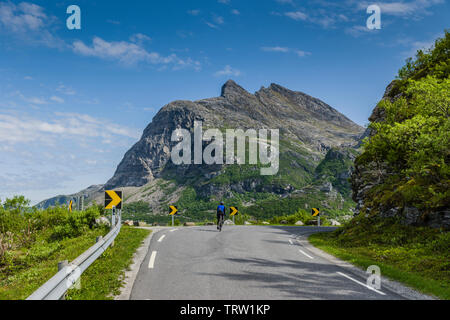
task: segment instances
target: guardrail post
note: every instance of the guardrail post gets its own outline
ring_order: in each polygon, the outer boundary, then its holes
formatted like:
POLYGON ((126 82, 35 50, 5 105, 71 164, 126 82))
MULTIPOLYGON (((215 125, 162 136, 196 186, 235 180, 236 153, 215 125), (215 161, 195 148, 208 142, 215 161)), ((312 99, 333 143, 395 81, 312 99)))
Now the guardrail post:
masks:
MULTIPOLYGON (((69 264, 68 260, 63 260, 65 261, 58 262, 58 272, 62 270, 69 265, 69 264)), ((64 294, 61 298, 60 300, 65 300, 65 295, 67 294, 64 294)))
POLYGON ((103 237, 102 236, 98 236, 96 239, 96 243, 97 243, 103 239, 103 237))

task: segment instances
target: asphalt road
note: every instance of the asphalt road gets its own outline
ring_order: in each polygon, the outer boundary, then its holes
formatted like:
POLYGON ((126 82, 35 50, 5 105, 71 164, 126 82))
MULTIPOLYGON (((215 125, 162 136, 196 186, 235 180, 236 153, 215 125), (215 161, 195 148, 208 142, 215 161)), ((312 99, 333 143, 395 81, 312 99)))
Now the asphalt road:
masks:
POLYGON ((378 292, 365 286, 367 279, 348 270, 319 255, 317 249, 313 249, 305 240, 308 234, 318 231, 330 230, 330 228, 304 227, 240 226, 224 226, 223 232, 218 232, 215 226, 201 226, 203 227, 165 229, 154 234, 147 254, 141 266, 132 289, 130 298, 141 300, 257 300, 278 299, 289 300, 318 299, 403 299, 401 296, 382 287, 378 292))

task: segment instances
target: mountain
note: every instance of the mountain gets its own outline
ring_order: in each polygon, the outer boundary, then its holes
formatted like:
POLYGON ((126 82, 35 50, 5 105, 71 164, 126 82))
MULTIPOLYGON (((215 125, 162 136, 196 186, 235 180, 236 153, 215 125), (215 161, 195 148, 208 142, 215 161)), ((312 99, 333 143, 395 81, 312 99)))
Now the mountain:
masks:
MULTIPOLYGON (((149 203, 151 214, 166 213, 168 204, 177 204, 183 215, 200 219, 208 216, 215 207, 215 202, 224 199, 226 203, 239 205, 245 213, 263 217, 312 206, 320 206, 334 215, 344 211, 348 213, 354 204, 350 198, 350 186, 347 180, 351 173, 354 159, 357 153, 355 148, 364 129, 325 103, 304 93, 292 91, 275 83, 252 94, 230 79, 223 85, 220 97, 191 101, 174 101, 163 107, 144 131, 142 137, 125 155, 114 175, 101 189, 123 189, 127 203, 142 201, 149 203), (201 121, 204 129, 217 128, 223 132, 227 129, 280 129, 280 147, 279 173, 273 176, 261 176, 260 171, 261 164, 229 165, 197 165, 191 164, 175 165, 171 160, 171 150, 178 143, 171 141, 173 131, 179 128, 188 129, 192 134, 195 121, 201 121)), ((102 193, 98 190, 88 198, 101 202, 102 193)))

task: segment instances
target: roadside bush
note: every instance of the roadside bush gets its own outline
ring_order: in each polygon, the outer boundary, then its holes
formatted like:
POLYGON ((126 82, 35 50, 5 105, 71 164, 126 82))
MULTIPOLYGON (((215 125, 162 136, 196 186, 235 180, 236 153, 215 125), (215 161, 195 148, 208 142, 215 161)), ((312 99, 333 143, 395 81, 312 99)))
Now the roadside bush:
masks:
POLYGON ((68 238, 79 237, 89 230, 95 227, 95 219, 99 217, 101 212, 97 206, 93 206, 82 212, 76 211, 69 213, 66 207, 55 207, 42 210, 29 207, 29 201, 22 196, 11 199, 6 199, 2 204, 0 201, 0 270, 5 267, 10 270, 19 265, 25 266, 33 261, 39 261, 52 254, 56 251, 60 249, 56 242, 68 238))

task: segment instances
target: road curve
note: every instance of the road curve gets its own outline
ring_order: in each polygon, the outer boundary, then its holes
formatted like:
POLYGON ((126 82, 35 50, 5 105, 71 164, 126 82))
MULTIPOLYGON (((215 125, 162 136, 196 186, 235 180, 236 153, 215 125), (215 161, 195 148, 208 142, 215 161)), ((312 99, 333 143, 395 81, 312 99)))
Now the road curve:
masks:
POLYGON ((366 286, 366 279, 316 254, 318 250, 311 250, 305 241, 297 241, 314 232, 332 230, 328 228, 306 227, 244 226, 225 226, 223 232, 218 232, 215 226, 200 226, 202 227, 165 229, 156 233, 153 237, 146 256, 140 268, 132 289, 130 299, 139 300, 273 300, 336 299, 403 299, 401 296, 384 288, 376 291, 366 286))

